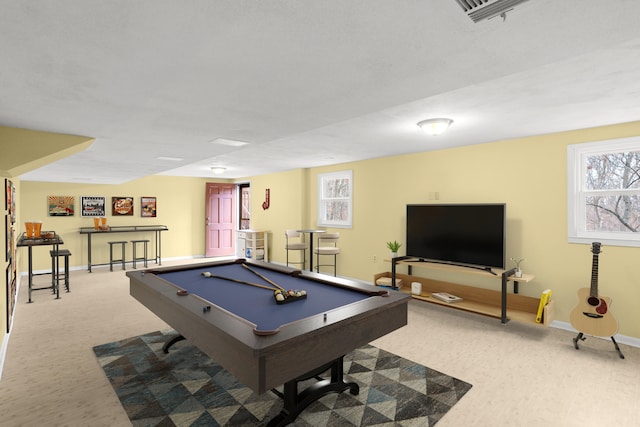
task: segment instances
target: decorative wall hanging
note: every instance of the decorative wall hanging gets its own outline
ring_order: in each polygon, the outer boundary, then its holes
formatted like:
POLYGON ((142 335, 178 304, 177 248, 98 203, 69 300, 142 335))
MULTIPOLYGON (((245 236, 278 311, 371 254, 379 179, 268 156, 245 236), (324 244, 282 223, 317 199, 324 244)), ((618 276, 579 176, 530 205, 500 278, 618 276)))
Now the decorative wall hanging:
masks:
POLYGON ((10 215, 6 214, 8 215, 5 215, 5 230, 6 250, 6 254, 5 261, 9 262, 11 260, 12 234, 12 227, 10 215))
POLYGON ((262 205, 263 210, 267 210, 269 208, 270 204, 270 189, 267 188, 265 192, 265 200, 262 205))
POLYGON ((133 197, 112 197, 112 215, 117 216, 132 216, 134 211, 133 204, 133 197))
POLYGON ((141 197, 141 208, 140 206, 141 213, 141 217, 156 217, 156 213, 157 203, 156 197, 141 197))
POLYGON ((106 208, 105 210, 106 199, 105 197, 97 196, 81 196, 81 216, 86 217, 102 217, 106 215, 106 208))
POLYGON ((5 179, 5 210, 7 210, 9 215, 11 218, 11 224, 14 224, 16 221, 16 212, 15 187, 11 180, 5 179))
POLYGON ((48 216, 73 216, 75 209, 75 198, 72 196, 48 196, 48 216))
POLYGON ((6 210, 10 210, 11 198, 11 189, 12 183, 9 179, 5 179, 5 204, 4 209, 6 210))

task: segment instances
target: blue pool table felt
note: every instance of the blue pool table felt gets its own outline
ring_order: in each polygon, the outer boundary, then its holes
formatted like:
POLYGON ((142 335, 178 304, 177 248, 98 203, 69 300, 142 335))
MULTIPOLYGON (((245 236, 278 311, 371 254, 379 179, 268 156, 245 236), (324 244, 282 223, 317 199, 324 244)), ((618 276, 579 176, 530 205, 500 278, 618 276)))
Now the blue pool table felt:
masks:
POLYGON ((275 331, 289 323, 317 315, 322 315, 332 310, 372 297, 367 294, 312 280, 289 275, 267 269, 252 266, 253 269, 287 290, 305 290, 308 297, 285 304, 277 304, 272 291, 213 277, 204 277, 201 273, 208 272, 217 275, 268 286, 272 285, 238 264, 231 264, 222 266, 197 268, 187 270, 159 273, 159 277, 195 295, 256 325, 256 331, 275 331))

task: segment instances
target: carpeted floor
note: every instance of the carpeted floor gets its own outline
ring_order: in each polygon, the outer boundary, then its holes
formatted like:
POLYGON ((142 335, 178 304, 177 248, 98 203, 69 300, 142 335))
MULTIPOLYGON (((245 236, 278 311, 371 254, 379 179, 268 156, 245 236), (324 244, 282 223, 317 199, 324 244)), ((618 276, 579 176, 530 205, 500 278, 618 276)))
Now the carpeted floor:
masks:
MULTIPOLYGON (((96 356, 134 426, 263 426, 281 411, 282 401, 273 393, 255 394, 186 340, 173 346, 167 356, 161 349, 166 340, 176 334, 168 329, 94 347, 96 356)), ((323 397, 305 409, 291 425, 298 427, 343 426, 433 426, 471 388, 470 384, 375 347, 368 345, 345 356, 344 368, 346 379, 360 384, 360 393, 355 396, 346 391, 340 394, 333 393, 323 397)))

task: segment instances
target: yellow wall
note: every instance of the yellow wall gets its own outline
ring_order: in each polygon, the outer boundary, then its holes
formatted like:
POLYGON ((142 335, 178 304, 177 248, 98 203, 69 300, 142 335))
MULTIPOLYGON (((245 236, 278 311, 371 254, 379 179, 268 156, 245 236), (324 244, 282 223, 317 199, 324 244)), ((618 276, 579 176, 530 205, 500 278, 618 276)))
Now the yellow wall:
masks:
MULTIPOLYGON (((507 257, 524 257, 523 270, 536 276, 534 281, 521 286, 521 294, 538 297, 545 288, 553 289, 556 302, 556 319, 565 322, 577 301, 577 288, 590 286, 591 256, 589 245, 567 244, 566 147, 570 144, 640 135, 640 121, 621 125, 590 129, 393 157, 250 177, 252 192, 252 228, 271 230, 270 258, 274 262, 285 263, 284 230, 288 228, 316 227, 317 174, 348 169, 353 170, 354 192, 353 228, 334 230, 341 233, 338 275, 371 281, 375 273, 389 271, 388 251, 384 243, 389 240, 405 241, 405 211, 407 203, 452 202, 503 202, 507 204, 507 257), (270 190, 270 208, 262 210, 266 189, 270 190), (434 200, 436 191, 440 200, 434 200)), ((46 217, 46 196, 51 195, 74 195, 78 204, 82 195, 115 196, 134 196, 138 208, 140 196, 158 196, 158 218, 152 219, 140 218, 136 208, 135 218, 107 216, 111 225, 138 223, 168 225, 171 230, 163 235, 163 258, 202 256, 204 249, 203 222, 206 179, 152 176, 121 185, 95 185, 22 182, 19 193, 20 230, 25 219, 43 219, 45 229, 54 229, 61 234, 72 253, 72 265, 86 265, 86 239, 78 234, 80 226, 91 226, 93 220, 77 215, 69 217, 46 217)), ((620 325, 620 334, 640 339, 640 320, 636 305, 640 298, 640 271, 634 267, 637 262, 637 248, 604 246, 600 261, 600 292, 613 298, 612 310, 620 325)), ((493 288, 497 286, 495 281, 480 281, 472 275, 466 276, 428 273, 430 277, 493 288)), ((96 262, 104 262, 108 257, 105 242, 101 252, 94 255, 96 262)), ((36 263, 36 269, 48 269, 49 254, 36 263)), ((22 256, 21 271, 27 270, 22 256)))
MULTIPOLYGON (((205 184, 212 181, 201 178, 150 176, 119 185, 98 185, 34 182, 26 181, 22 183, 22 189, 19 200, 23 220, 43 220, 43 230, 55 230, 65 242, 65 246, 72 254, 70 260, 71 266, 87 265, 87 236, 78 234, 80 227, 93 227, 92 217, 82 217, 80 213, 80 196, 105 196, 107 205, 107 223, 112 226, 125 225, 168 225, 169 231, 162 233, 162 258, 204 256, 204 245, 205 184), (47 217, 47 198, 49 196, 75 196, 76 212, 74 216, 66 217, 47 217), (134 216, 111 216, 110 205, 112 196, 132 196, 134 200, 134 216), (152 196, 157 198, 157 218, 141 218, 140 213, 140 196, 152 196)), ((94 235, 92 249, 92 264, 108 262, 109 258, 107 240, 129 240, 137 238, 150 238, 153 245, 153 235, 148 233, 122 233, 124 234, 94 235)), ((34 270, 43 270, 50 269, 49 247, 34 247, 34 270)), ((26 255, 21 258, 21 270, 26 271, 26 255)), ((22 222, 17 226, 21 231, 25 230, 22 222)), ((128 255, 132 246, 127 245, 128 255)))
POLYGON ((285 243, 284 230, 310 226, 306 222, 308 217, 307 210, 307 191, 308 171, 303 168, 291 171, 253 177, 251 179, 251 212, 252 216, 251 225, 253 229, 270 231, 269 237, 271 253, 269 260, 278 262, 285 263, 286 257, 284 250, 285 243), (270 205, 268 209, 263 209, 262 205, 265 200, 265 192, 268 188, 270 192, 270 205))
MULTIPOLYGON (((309 205, 306 226, 316 227, 317 174, 348 169, 353 170, 354 188, 353 228, 331 230, 341 232, 338 275, 371 281, 376 272, 390 271, 389 255, 385 242, 389 240, 405 241, 405 204, 438 202, 429 198, 439 192, 439 202, 505 202, 507 206, 507 257, 524 257, 523 270, 536 276, 535 281, 520 286, 522 295, 538 297, 545 288, 552 288, 556 302, 556 319, 567 323, 569 314, 577 302, 576 290, 590 285, 592 259, 589 245, 569 244, 567 238, 566 150, 568 144, 640 135, 640 122, 504 141, 439 151, 384 158, 319 168, 310 169, 307 190, 309 205)), ((600 260, 600 292, 613 298, 612 310, 620 325, 620 334, 640 338, 640 316, 637 311, 637 303, 640 299, 640 271, 636 268, 638 249, 627 247, 604 247, 600 260)), ((496 289, 497 281, 479 279, 474 276, 436 274, 429 272, 425 276, 496 289)), ((252 219, 277 232, 300 225, 294 221, 287 223, 254 209, 252 219)), ((284 243, 273 240, 272 261, 285 262, 284 243)), ((279 180, 278 191, 298 194, 297 182, 279 180)), ((261 186, 270 187, 272 175, 260 177, 261 186)), ((298 201, 294 198, 287 204, 295 208, 298 201)))
MULTIPOLYGON (((2 207, 0 210, 2 213, 2 222, 0 232, 2 242, 1 246, 0 259, 1 274, 0 285, 3 291, 0 291, 0 331, 6 332, 7 328, 7 303, 8 299, 7 294, 10 293, 7 282, 7 268, 10 266, 6 255, 8 250, 5 227, 6 219, 9 211, 4 209, 7 204, 5 190, 5 179, 11 180, 15 189, 17 198, 20 192, 20 181, 10 176, 0 176, 3 188, 1 192, 0 200, 2 200, 2 207)), ((19 261, 20 251, 16 248, 14 243, 15 254, 11 261, 12 267, 16 266, 16 286, 19 286, 20 282, 19 276, 21 271, 19 261)), ((14 242, 19 234, 20 210, 16 205, 16 222, 10 226, 14 232, 14 242)), ((11 280, 12 273, 10 271, 9 276, 9 280, 11 280)), ((14 313, 17 308, 14 305, 14 313)))

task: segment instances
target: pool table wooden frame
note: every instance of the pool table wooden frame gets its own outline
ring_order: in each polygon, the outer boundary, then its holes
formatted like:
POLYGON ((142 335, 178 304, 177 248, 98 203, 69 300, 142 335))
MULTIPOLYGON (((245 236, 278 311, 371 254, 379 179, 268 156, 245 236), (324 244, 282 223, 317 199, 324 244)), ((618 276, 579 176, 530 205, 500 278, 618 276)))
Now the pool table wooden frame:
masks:
MULTIPOLYGON (((391 290, 387 296, 374 296, 328 312, 326 320, 321 314, 287 324, 274 335, 260 336, 253 333, 253 324, 213 305, 211 311, 203 311, 203 300, 193 294, 186 297, 177 295, 177 287, 158 277, 156 273, 209 267, 214 271, 216 266, 246 260, 231 260, 126 272, 130 282, 130 294, 197 347, 230 372, 241 382, 260 394, 300 377, 362 346, 407 324, 407 307, 410 296, 391 290)), ((361 281, 343 279, 266 263, 245 261, 248 263, 298 275, 303 278, 340 286, 358 288, 380 293, 380 288, 361 281)))

